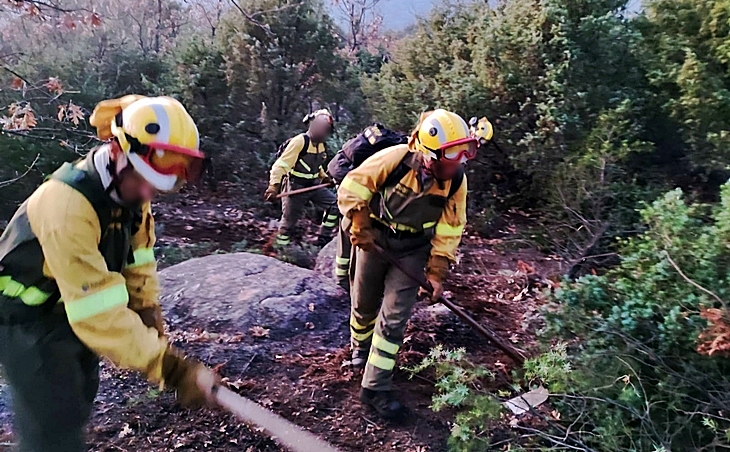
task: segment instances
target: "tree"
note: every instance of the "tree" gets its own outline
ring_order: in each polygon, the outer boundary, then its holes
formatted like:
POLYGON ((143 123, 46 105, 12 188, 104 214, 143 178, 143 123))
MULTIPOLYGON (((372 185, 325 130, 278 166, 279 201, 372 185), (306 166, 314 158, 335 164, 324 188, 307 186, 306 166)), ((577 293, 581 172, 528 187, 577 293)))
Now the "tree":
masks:
POLYGON ((355 52, 368 46, 377 34, 382 23, 382 16, 379 15, 377 7, 381 0, 332 0, 332 2, 338 9, 341 17, 346 23, 346 32, 344 36, 348 43, 349 51, 355 52))

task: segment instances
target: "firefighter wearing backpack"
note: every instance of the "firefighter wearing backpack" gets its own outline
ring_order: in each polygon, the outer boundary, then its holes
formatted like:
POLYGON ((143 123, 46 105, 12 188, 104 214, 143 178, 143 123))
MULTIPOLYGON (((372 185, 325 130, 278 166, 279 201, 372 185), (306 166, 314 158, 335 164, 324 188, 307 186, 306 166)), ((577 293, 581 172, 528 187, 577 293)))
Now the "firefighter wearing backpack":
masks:
MULTIPOLYGON (((307 115, 303 121, 308 124, 308 131, 290 139, 281 146, 277 159, 271 167, 269 185, 264 195, 266 201, 273 202, 283 186, 289 191, 332 182, 323 169, 326 158, 325 141, 334 130, 334 118, 328 110, 322 109, 307 115)), ((320 227, 318 244, 323 246, 333 237, 337 223, 336 195, 331 191, 324 188, 282 199, 282 215, 275 244, 279 247, 285 247, 289 245, 304 206, 310 201, 317 207, 325 211, 320 227)))
POLYGON ((198 132, 194 122, 180 103, 169 97, 148 98, 132 95, 99 103, 90 119, 100 138, 107 141, 74 165, 66 162, 20 206, 0 239, 0 363, 13 395, 14 423, 20 452, 81 452, 84 448, 84 426, 90 415, 99 382, 99 355, 118 366, 142 372, 150 381, 176 388, 181 405, 213 404, 213 393, 219 381, 213 372, 195 360, 186 359, 166 339, 158 299, 159 288, 153 246, 156 236, 149 202, 158 191, 171 191, 199 175, 204 156, 198 149, 198 132))
POLYGON ((454 113, 439 109, 423 118, 406 145, 395 146, 374 155, 347 174, 338 191, 339 208, 350 224, 349 230, 352 244, 357 247, 351 293, 352 306, 350 319, 352 351, 352 366, 365 366, 360 397, 362 402, 372 407, 384 418, 401 419, 406 411, 392 390, 392 379, 397 353, 402 343, 405 328, 419 291, 417 284, 374 251, 373 244, 377 243, 412 273, 424 272, 434 289, 431 300, 435 301, 443 292, 443 285, 461 238, 466 222, 466 202, 467 186, 463 163, 476 157, 478 142, 463 119, 454 113))
MULTIPOLYGON (((341 150, 337 152, 328 165, 327 172, 337 186, 341 184, 347 174, 353 169, 359 166, 368 158, 377 152, 390 147, 407 143, 408 139, 406 135, 388 129, 381 124, 375 123, 366 128, 359 134, 344 144, 341 150)), ((350 291, 349 271, 351 263, 351 242, 342 224, 338 229, 337 242, 337 247, 334 271, 335 278, 339 286, 343 287, 346 291, 350 291)))

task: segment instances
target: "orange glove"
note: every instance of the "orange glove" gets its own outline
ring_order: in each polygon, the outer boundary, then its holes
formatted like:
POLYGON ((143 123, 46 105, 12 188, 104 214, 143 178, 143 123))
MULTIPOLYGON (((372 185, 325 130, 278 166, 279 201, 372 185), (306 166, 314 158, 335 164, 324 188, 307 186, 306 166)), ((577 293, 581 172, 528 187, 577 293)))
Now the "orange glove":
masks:
POLYGON ((276 200, 276 196, 280 193, 281 184, 271 184, 267 189, 265 192, 264 197, 265 201, 269 202, 273 202, 276 200))
POLYGON ((432 255, 429 259, 426 270, 426 276, 434 291, 430 295, 423 288, 419 292, 420 295, 425 295, 429 298, 431 303, 437 303, 440 297, 443 295, 444 289, 443 283, 448 275, 449 269, 449 260, 445 257, 432 255))
POLYGON ((161 309, 159 305, 145 308, 137 312, 145 326, 149 328, 155 328, 158 332, 158 336, 161 337, 165 335, 163 318, 161 309))
POLYGON ((165 382, 177 391, 177 399, 179 404, 184 407, 193 408, 204 406, 217 407, 216 393, 221 384, 219 376, 198 361, 193 359, 185 358, 179 350, 173 347, 169 347, 163 358, 162 374, 165 382))
POLYGON ((362 209, 352 212, 350 218, 351 222, 350 233, 350 240, 353 246, 356 246, 365 251, 373 251, 376 238, 375 231, 372 226, 369 209, 363 207, 362 209))

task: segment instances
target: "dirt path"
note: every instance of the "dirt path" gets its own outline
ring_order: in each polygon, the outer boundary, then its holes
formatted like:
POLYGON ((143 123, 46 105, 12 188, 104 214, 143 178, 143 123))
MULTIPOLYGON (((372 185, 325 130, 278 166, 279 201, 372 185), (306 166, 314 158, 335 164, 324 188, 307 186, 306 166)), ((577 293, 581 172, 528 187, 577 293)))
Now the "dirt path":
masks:
MULTIPOLYGON (((409 381, 401 371, 396 373, 396 386, 412 413, 406 424, 395 426, 383 422, 357 401, 360 376, 340 366, 349 354, 347 318, 343 314, 342 325, 336 334, 301 336, 289 343, 268 343, 265 337, 255 338, 247 335, 240 341, 227 342, 199 331, 172 331, 179 345, 218 369, 237 391, 290 420, 316 433, 344 451, 372 451, 393 450, 419 452, 444 450, 454 412, 433 413, 429 408, 433 385, 428 374, 409 381)), ((120 372, 105 365, 102 372, 102 385, 89 435, 92 451, 171 451, 175 450, 276 451, 280 449, 275 443, 239 423, 228 414, 209 412, 192 412, 176 407, 170 393, 161 394, 133 373, 120 372)), ((506 243, 496 240, 489 241, 470 234, 464 240, 461 258, 447 286, 453 298, 503 337, 524 348, 531 347, 539 320, 535 293, 547 283, 541 276, 555 272, 556 262, 532 250, 503 251, 506 243)), ((270 218, 256 216, 236 209, 233 202, 222 200, 214 209, 193 199, 183 206, 158 208, 158 222, 164 224, 163 240, 191 243, 204 239, 224 248, 244 240, 248 243, 264 244, 270 218)), ((495 388, 508 388, 512 363, 508 358, 474 333, 441 306, 431 307, 419 302, 408 328, 404 345, 399 355, 398 365, 415 365, 438 343, 450 348, 464 347, 474 362, 483 364, 496 374, 495 388)), ((0 433, 0 443, 11 443, 10 427, 4 421, 0 433)), ((6 394, 0 398, 0 416, 7 422, 6 394)))

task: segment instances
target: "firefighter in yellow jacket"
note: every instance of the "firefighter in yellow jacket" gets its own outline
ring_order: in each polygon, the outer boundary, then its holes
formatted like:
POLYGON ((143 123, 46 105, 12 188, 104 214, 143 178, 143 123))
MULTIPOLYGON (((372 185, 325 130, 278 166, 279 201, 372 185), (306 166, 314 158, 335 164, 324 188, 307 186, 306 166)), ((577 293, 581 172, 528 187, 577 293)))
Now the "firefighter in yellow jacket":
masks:
POLYGON ((98 365, 100 355, 118 366, 142 372, 150 381, 176 389, 180 403, 187 405, 211 405, 218 378, 199 362, 185 358, 166 341, 158 299, 159 289, 153 247, 155 236, 150 201, 158 191, 171 191, 199 174, 204 155, 198 150, 198 131, 192 119, 178 101, 165 97, 149 98, 132 95, 99 103, 90 119, 100 138, 107 141, 76 164, 64 164, 21 205, 0 239, 0 363, 12 393, 20 452, 79 452, 85 449, 82 430, 90 415, 99 382, 98 365))
POLYGON ((409 144, 391 147, 372 156, 346 176, 337 192, 340 211, 350 223, 351 243, 357 247, 351 291, 351 320, 352 365, 365 367, 362 383, 361 400, 375 409, 383 418, 401 418, 406 410, 392 391, 392 376, 398 350, 402 344, 404 331, 419 290, 418 285, 372 250, 375 242, 398 260, 408 271, 415 273, 424 271, 434 289, 433 302, 443 293, 443 282, 453 261, 466 223, 466 204, 467 184, 463 164, 476 156, 478 140, 470 134, 469 127, 459 115, 443 110, 437 110, 424 117, 410 138, 409 144))
MULTIPOLYGON (((326 158, 326 151, 324 143, 334 129, 334 118, 328 110, 322 109, 307 115, 303 121, 308 124, 308 131, 292 138, 285 143, 283 151, 271 167, 269 186, 264 195, 265 201, 273 202, 283 186, 285 192, 331 182, 323 168, 326 158)), ((279 225, 276 243, 277 247, 285 247, 289 245, 304 206, 310 201, 324 212, 319 232, 318 245, 323 246, 333 237, 338 221, 336 195, 326 187, 303 194, 284 197, 282 201, 282 217, 279 225)))

